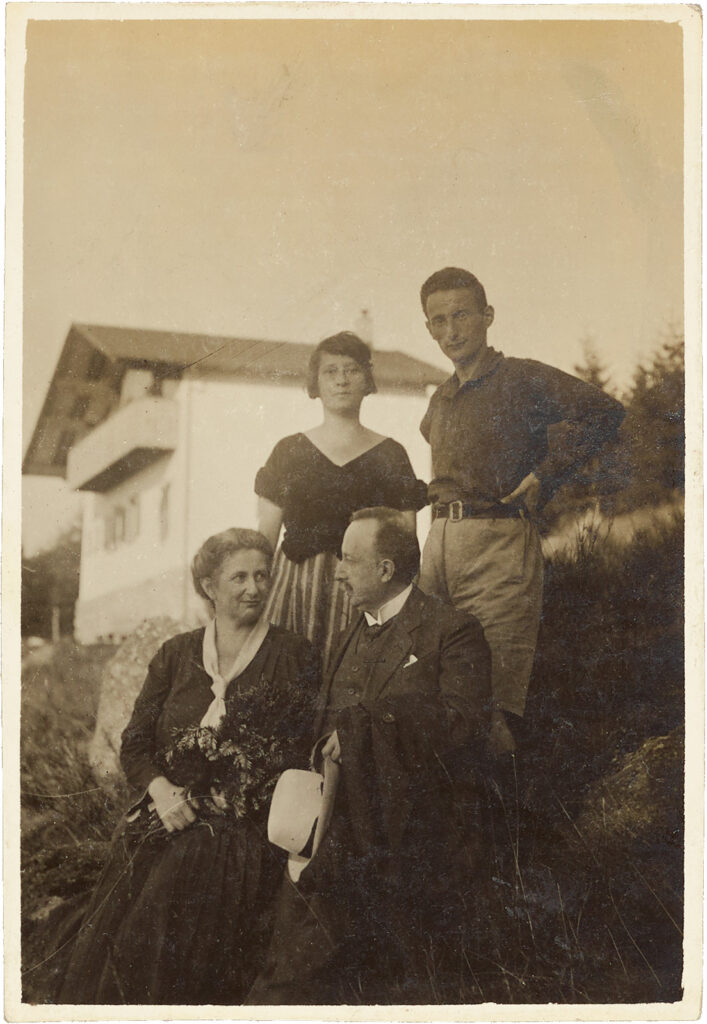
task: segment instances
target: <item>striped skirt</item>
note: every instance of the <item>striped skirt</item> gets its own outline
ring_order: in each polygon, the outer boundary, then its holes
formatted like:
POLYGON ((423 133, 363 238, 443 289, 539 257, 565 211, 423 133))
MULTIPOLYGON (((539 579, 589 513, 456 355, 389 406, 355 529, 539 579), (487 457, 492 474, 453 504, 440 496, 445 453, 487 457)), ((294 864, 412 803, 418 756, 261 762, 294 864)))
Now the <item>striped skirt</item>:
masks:
POLYGON ((352 616, 352 610, 348 594, 334 578, 338 560, 334 553, 322 552, 300 563, 291 562, 278 548, 273 565, 273 584, 265 613, 272 623, 308 638, 321 654, 323 668, 328 664, 333 642, 340 631, 346 628, 352 616))

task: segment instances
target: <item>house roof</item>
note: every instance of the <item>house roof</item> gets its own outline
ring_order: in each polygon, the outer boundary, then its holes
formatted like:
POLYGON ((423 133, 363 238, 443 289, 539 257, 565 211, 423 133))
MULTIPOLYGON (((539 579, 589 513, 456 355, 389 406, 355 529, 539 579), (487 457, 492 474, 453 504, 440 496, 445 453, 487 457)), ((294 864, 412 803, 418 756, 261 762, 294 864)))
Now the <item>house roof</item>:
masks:
MULTIPOLYGON (((89 431, 108 416, 118 404, 123 375, 130 368, 150 368, 158 379, 165 377, 224 375, 281 385, 298 386, 304 385, 308 360, 315 346, 300 343, 182 333, 73 323, 68 334, 23 462, 23 473, 64 476, 68 450, 89 431)), ((447 375, 434 366, 397 351, 373 350, 373 367, 378 390, 421 394, 430 385, 438 385, 447 375)))

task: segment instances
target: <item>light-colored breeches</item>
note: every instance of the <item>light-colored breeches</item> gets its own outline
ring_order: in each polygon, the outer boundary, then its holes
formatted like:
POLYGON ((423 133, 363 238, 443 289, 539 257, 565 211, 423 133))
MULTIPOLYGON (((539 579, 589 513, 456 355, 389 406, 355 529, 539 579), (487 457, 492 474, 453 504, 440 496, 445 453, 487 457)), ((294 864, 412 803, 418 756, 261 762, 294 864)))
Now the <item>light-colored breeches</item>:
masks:
POLYGON ((440 518, 433 522, 423 552, 419 585, 424 592, 434 594, 473 614, 481 623, 492 654, 492 680, 495 705, 521 716, 524 712, 529 681, 533 663, 542 606, 543 562, 539 534, 529 519, 465 519, 455 522, 440 518))

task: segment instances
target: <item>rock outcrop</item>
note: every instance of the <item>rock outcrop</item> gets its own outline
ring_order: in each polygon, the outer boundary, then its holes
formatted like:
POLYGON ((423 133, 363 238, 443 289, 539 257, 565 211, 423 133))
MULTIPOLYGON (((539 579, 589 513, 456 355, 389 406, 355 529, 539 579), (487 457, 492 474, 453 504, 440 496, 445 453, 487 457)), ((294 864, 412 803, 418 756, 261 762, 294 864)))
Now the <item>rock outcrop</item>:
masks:
POLYGON ((123 730, 129 720, 136 697, 144 681, 148 664, 163 642, 175 635, 192 627, 166 617, 147 619, 131 634, 126 638, 104 669, 101 681, 99 705, 97 710, 95 731, 88 752, 89 762, 98 784, 113 794, 122 782, 122 774, 119 762, 120 738, 123 730))
POLYGON ((658 837, 679 834, 682 828, 683 806, 683 773, 684 743, 681 729, 675 729, 668 735, 649 738, 636 750, 623 758, 614 772, 607 775, 591 788, 580 814, 575 822, 577 833, 590 848, 607 852, 627 851, 635 840, 656 842, 658 837))

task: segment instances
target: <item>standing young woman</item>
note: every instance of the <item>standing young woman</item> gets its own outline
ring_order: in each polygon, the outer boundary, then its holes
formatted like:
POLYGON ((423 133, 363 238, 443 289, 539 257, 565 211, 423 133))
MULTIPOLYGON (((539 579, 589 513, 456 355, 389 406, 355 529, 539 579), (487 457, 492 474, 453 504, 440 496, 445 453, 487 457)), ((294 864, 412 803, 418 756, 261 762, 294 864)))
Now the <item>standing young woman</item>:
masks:
POLYGON ((271 621, 310 639, 327 662, 333 638, 349 623, 350 611, 348 597, 334 577, 341 540, 353 512, 365 507, 386 506, 407 512, 411 529, 415 528, 416 511, 427 503, 425 483, 416 479, 405 449, 397 442, 363 426, 359 417, 363 397, 376 391, 369 347, 353 333, 343 332, 322 341, 311 356, 308 375, 308 395, 322 400, 323 422, 311 430, 286 437, 278 443, 256 477, 255 490, 259 498, 259 528, 275 547, 284 524, 284 537, 276 558, 273 587, 267 611, 271 621))

